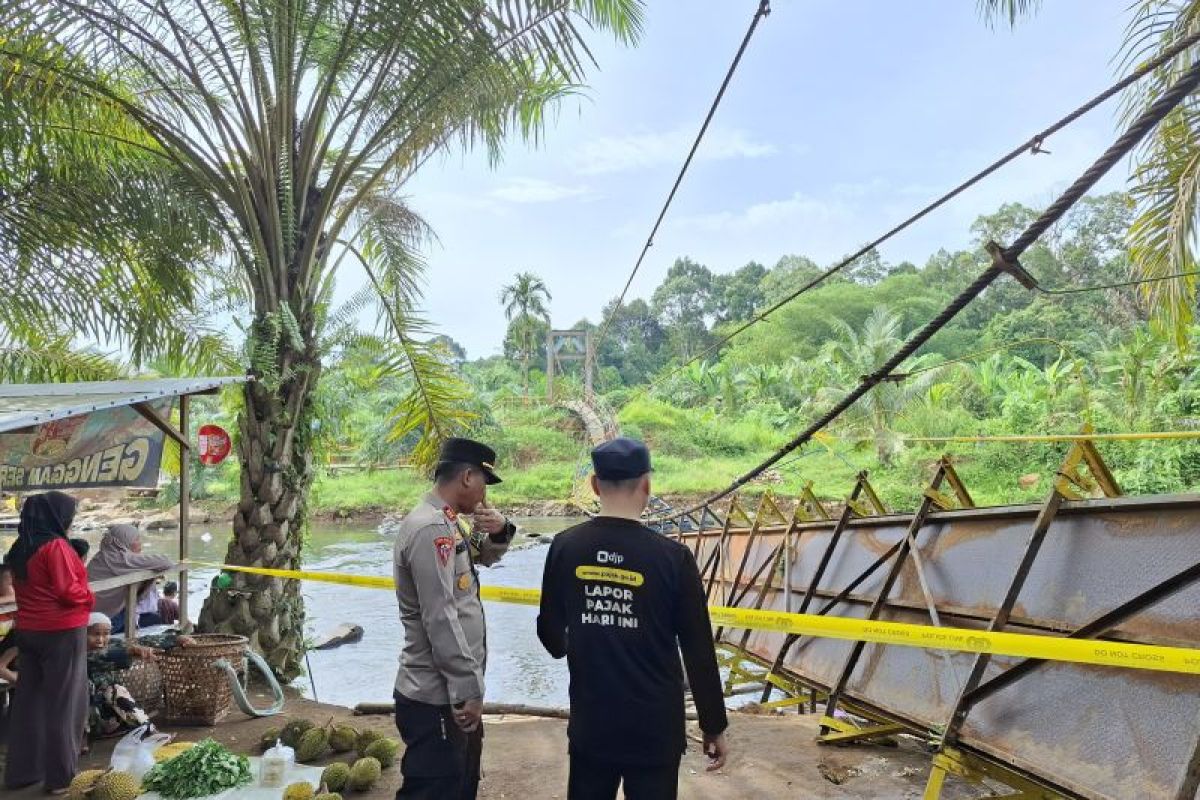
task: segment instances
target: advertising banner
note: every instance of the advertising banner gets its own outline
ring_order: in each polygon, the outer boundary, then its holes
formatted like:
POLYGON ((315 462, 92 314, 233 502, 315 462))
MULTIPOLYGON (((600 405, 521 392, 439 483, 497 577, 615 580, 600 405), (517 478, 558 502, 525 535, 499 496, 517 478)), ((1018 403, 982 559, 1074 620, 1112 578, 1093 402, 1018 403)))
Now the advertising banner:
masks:
MULTIPOLYGON (((165 435, 130 406, 95 411, 88 414, 51 421, 25 431, 0 434, 0 488, 9 492, 25 492, 85 488, 128 487, 152 488, 157 485, 165 435)), ((165 399, 150 403, 160 416, 169 420, 174 400, 165 399)))

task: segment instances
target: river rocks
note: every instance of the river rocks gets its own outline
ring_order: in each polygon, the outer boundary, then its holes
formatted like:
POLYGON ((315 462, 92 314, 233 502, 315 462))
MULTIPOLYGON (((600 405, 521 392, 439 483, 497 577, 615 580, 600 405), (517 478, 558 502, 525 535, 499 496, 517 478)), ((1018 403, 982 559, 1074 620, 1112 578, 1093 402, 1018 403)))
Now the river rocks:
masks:
POLYGON ((399 514, 393 513, 387 515, 381 520, 377 529, 378 533, 383 536, 394 537, 398 532, 401 524, 406 514, 399 514))
POLYGON ((344 622, 327 635, 316 640, 310 649, 317 650, 329 650, 348 644, 357 643, 363 638, 364 630, 361 626, 344 622))

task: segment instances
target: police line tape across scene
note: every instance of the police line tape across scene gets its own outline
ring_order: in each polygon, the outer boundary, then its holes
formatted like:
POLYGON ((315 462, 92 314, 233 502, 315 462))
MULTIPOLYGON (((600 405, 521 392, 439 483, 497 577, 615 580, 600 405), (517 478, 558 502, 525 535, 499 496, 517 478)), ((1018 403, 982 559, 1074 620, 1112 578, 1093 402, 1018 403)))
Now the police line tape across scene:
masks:
MULTIPOLYGON (((1180 673, 1200 674, 1200 650, 1119 642, 955 628, 797 613, 713 606, 709 610, 712 624, 726 627, 773 631, 809 636, 935 649, 1180 673)), ((274 577, 394 590, 395 584, 391 577, 350 575, 323 572, 282 570, 189 561, 189 567, 210 568, 274 577)), ((529 605, 539 605, 541 590, 509 587, 480 586, 482 600, 529 605)))

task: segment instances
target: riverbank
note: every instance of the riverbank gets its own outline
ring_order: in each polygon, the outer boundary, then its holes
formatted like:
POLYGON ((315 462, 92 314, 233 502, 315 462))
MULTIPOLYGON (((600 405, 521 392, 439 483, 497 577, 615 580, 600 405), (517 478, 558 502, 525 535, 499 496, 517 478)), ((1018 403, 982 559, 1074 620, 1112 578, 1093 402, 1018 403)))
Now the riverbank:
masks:
MULTIPOLYGON (((705 772, 706 760, 692 743, 680 767, 680 797, 731 800, 817 800, 896 800, 920 798, 928 775, 929 755, 916 741, 902 737, 899 747, 860 746, 849 748, 820 747, 814 742, 819 715, 766 716, 732 713, 728 735, 734 752, 725 769, 715 773, 705 772)), ((564 720, 514 716, 485 717, 484 776, 478 796, 483 800, 510 798, 549 800, 564 798, 567 781, 566 724, 564 720)), ((258 754, 254 745, 267 728, 281 725, 280 718, 250 719, 235 711, 215 728, 163 728, 183 741, 194 741, 211 736, 236 752, 258 754)), ((395 736, 391 716, 354 717, 348 708, 292 699, 287 702, 287 715, 325 722, 330 719, 395 736)), ((371 791, 352 794, 356 800, 390 800, 400 785, 399 767, 392 767, 371 791)), ((99 741, 81 765, 81 769, 106 767, 115 740, 99 741)), ((989 796, 989 790, 953 783, 943 793, 944 800, 970 800, 989 796)), ((6 797, 21 800, 45 797, 40 787, 4 793, 6 797)), ((328 756, 319 765, 337 760, 328 756)), ((690 734, 699 734, 692 723, 690 734)))

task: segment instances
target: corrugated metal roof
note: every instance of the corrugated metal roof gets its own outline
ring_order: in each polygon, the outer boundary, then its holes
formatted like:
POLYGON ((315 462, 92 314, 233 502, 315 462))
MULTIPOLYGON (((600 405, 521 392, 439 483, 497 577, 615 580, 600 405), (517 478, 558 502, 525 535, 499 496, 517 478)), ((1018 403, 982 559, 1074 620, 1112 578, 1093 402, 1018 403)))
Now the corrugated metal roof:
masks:
POLYGON ((44 423, 50 420, 72 417, 102 409, 126 406, 163 398, 201 393, 223 386, 245 382, 248 378, 244 376, 230 377, 182 378, 122 381, 0 385, 0 433, 17 430, 44 423))

